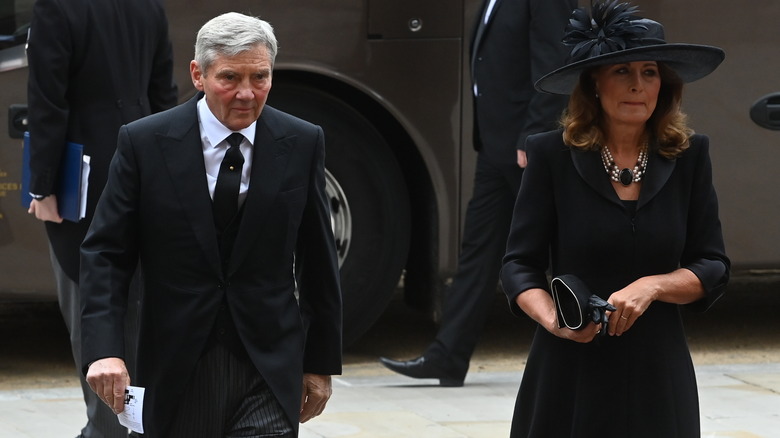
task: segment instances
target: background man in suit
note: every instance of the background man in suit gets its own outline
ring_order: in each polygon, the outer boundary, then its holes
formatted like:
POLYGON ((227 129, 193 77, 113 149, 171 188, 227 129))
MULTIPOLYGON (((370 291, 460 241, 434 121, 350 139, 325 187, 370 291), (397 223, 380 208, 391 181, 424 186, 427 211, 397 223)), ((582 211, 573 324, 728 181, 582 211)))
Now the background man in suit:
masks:
MULTIPOLYGON (((88 228, 98 199, 105 185, 109 162, 115 150, 120 125, 176 105, 178 93, 172 77, 173 62, 166 15, 159 0, 68 0, 35 0, 27 50, 29 68, 28 93, 31 179, 30 191, 33 196, 29 211, 45 223, 49 240, 60 308, 69 331, 74 358, 77 363, 81 361, 79 286, 79 248, 88 228), (66 140, 83 144, 85 154, 91 157, 86 218, 77 223, 62 220, 58 212, 55 191, 61 156, 66 140)), ((79 372, 87 410, 88 423, 80 433, 85 437, 127 437, 127 431, 93 393, 79 372)))
POLYGON ((534 90, 534 82, 544 74, 562 65, 567 55, 561 39, 571 11, 576 7, 576 0, 485 0, 474 33, 471 50, 471 68, 474 97, 474 146, 478 152, 472 197, 467 208, 464 231, 457 272, 444 300, 441 324, 435 339, 420 357, 407 361, 398 361, 382 357, 380 361, 388 368, 403 375, 416 378, 438 378, 442 386, 462 386, 489 308, 497 292, 498 278, 514 205, 526 160, 524 145, 527 136, 554 128, 566 102, 566 97, 539 93, 534 90))
POLYGON ((146 388, 143 414, 145 437, 297 436, 298 424, 321 413, 331 393, 331 375, 341 373, 341 292, 324 177, 324 140, 321 128, 264 105, 272 84, 272 71, 277 45, 271 26, 260 19, 229 12, 207 22, 198 33, 194 60, 190 64, 192 83, 201 92, 182 105, 122 127, 108 182, 82 249, 83 362, 89 384, 116 413, 123 410, 124 389, 129 382, 146 388), (128 376, 123 360, 121 321, 129 279, 139 257, 144 279, 136 376, 128 376))

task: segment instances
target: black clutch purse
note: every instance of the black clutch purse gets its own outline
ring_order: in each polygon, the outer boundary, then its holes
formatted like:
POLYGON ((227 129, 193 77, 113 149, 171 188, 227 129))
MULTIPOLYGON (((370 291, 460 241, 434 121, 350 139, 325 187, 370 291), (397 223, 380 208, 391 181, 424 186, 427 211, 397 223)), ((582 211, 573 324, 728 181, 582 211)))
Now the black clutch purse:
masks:
POLYGON ((595 294, 592 294, 585 283, 573 275, 560 275, 551 280, 551 293, 556 308, 557 318, 559 328, 566 327, 573 330, 583 329, 590 322, 603 323, 602 334, 606 333, 606 325, 608 321, 606 311, 615 311, 616 308, 595 294))

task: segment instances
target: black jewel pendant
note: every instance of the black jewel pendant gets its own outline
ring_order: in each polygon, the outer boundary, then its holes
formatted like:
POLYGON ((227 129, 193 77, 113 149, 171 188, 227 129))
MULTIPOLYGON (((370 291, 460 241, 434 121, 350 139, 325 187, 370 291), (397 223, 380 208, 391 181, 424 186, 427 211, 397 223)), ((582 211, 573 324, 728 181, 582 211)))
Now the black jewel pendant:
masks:
POLYGON ((629 186, 633 180, 633 173, 630 169, 626 168, 625 168, 620 171, 619 175, 619 179, 622 185, 627 186, 629 186))

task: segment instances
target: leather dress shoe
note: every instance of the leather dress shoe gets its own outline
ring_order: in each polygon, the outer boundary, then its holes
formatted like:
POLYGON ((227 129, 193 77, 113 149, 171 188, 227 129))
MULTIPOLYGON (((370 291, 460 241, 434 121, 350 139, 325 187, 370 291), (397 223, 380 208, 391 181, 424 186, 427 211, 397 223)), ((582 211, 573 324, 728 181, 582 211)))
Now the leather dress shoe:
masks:
POLYGON ((434 360, 428 359, 424 356, 420 357, 406 361, 397 361, 384 357, 380 357, 380 362, 387 368, 395 372, 408 377, 417 378, 426 378, 439 379, 440 386, 445 387, 463 387, 464 377, 457 377, 448 373, 438 364, 434 360))

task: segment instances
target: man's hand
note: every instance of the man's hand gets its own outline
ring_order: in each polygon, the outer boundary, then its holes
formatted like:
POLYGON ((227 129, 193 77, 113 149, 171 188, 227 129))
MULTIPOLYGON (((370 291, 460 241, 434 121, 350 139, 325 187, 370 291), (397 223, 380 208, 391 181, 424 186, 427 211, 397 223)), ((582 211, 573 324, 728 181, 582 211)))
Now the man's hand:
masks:
POLYGON ((527 167, 527 157, 526 152, 525 150, 517 149, 517 163, 520 168, 524 168, 527 167))
POLYGON ((42 221, 50 221, 60 223, 63 221, 62 217, 59 215, 56 197, 55 195, 50 195, 40 200, 35 200, 33 199, 28 210, 28 214, 33 214, 38 219, 42 221))
POLYGON ((95 361, 89 366, 86 379, 92 390, 97 394, 99 398, 109 406, 115 414, 121 413, 124 409, 125 392, 126 388, 130 383, 130 378, 125 363, 122 359, 114 357, 110 357, 95 361))
POLYGON ((300 422, 304 423, 322 413, 332 393, 332 387, 331 376, 305 373, 303 377, 303 388, 300 418, 300 422))

